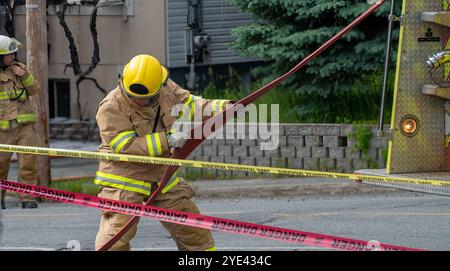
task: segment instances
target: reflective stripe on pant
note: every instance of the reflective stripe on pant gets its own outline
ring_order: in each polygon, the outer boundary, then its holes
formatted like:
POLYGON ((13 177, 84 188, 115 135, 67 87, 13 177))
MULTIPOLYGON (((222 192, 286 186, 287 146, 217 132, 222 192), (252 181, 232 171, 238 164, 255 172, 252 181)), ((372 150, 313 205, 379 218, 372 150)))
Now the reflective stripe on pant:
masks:
MULTIPOLYGON (((209 230, 164 222, 161 222, 165 229, 169 232, 176 243, 179 250, 194 250, 198 251, 209 250, 215 250, 215 245, 211 233, 209 230)), ((180 181, 177 185, 164 194, 160 194, 154 202, 154 206, 181 211, 193 213, 199 213, 197 206, 191 200, 194 194, 192 190, 184 181, 180 181)), ((102 212, 102 215, 99 230, 96 239, 96 249, 98 249, 124 226, 131 216, 112 212, 102 212)), ((99 197, 125 201, 142 204, 145 196, 141 194, 108 187, 102 187, 100 192, 99 197)), ((130 246, 129 242, 133 239, 137 231, 137 222, 110 250, 130 250, 130 246)), ((152 240, 148 240, 150 247, 152 240)))
MULTIPOLYGON (((146 196, 150 196, 151 194, 152 184, 149 182, 137 180, 117 175, 102 172, 98 171, 95 178, 94 183, 103 186, 111 187, 128 191, 142 194, 146 196)), ((171 189, 176 186, 181 179, 175 175, 169 180, 166 185, 161 191, 162 195, 166 193, 171 189)), ((160 183, 157 184, 160 185, 160 183)))
MULTIPOLYGON (((37 146, 36 133, 33 124, 17 124, 11 126, 9 131, 0 131, 0 141, 3 144, 30 146, 37 146)), ((36 156, 27 154, 18 154, 18 179, 20 183, 37 184, 36 156)), ((12 153, 2 153, 0 155, 0 179, 6 180, 8 176, 10 161, 12 153)), ((32 196, 20 194, 20 198, 22 202, 35 200, 32 196)))

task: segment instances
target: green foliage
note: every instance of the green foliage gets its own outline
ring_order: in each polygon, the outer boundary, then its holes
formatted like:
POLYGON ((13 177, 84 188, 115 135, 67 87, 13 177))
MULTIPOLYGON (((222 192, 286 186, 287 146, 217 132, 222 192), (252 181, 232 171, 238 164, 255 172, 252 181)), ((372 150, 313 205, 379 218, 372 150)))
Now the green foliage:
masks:
POLYGON ((355 141, 355 145, 352 148, 352 152, 360 152, 362 161, 366 162, 367 166, 370 168, 377 168, 379 167, 376 161, 372 158, 367 155, 370 148, 370 144, 373 137, 373 134, 369 126, 362 125, 355 125, 353 128, 353 132, 349 134, 349 138, 355 141))
MULTIPOLYGON (((279 122, 284 123, 296 123, 300 122, 313 123, 342 123, 346 124, 359 123, 369 123, 374 124, 378 122, 380 93, 382 86, 382 73, 375 73, 363 77, 353 83, 350 91, 345 94, 330 95, 329 99, 325 99, 319 95, 310 95, 298 93, 292 87, 280 86, 269 92, 256 101, 255 105, 266 104, 279 104, 280 110, 279 122)), ((202 91, 193 91, 196 95, 200 95, 206 98, 215 98, 219 97, 234 100, 239 100, 262 86, 261 82, 253 84, 251 88, 247 90, 239 88, 239 86, 232 86, 228 84, 229 88, 218 89, 212 82, 202 91)), ((388 100, 386 107, 385 118, 386 121, 390 119, 390 112, 392 105, 392 101, 388 100)), ((390 82, 393 82, 394 73, 390 73, 390 82)), ((388 92, 388 96, 392 94, 388 92)))
POLYGON ((388 148, 384 147, 386 148, 382 148, 381 150, 382 156, 384 162, 387 162, 388 158, 388 148))
POLYGON ((353 127, 353 132, 349 134, 349 138, 355 141, 355 144, 353 148, 356 151, 358 151, 365 155, 366 155, 370 147, 370 142, 373 137, 372 131, 371 131, 370 127, 363 125, 357 125, 353 127))
MULTIPOLYGON (((317 93, 307 94, 302 94, 298 95, 300 98, 297 102, 296 108, 299 121, 303 122, 332 123, 342 123, 346 124, 359 123, 374 124, 378 122, 380 107, 380 99, 382 87, 382 73, 378 72, 373 74, 363 75, 354 81, 352 85, 348 87, 348 91, 342 92, 333 92, 326 98, 317 93)), ((385 121, 389 120, 391 115, 392 101, 391 99, 387 101, 385 109, 385 121)), ((387 97, 392 97, 392 92, 394 80, 394 73, 392 72, 389 77, 390 86, 388 89, 387 97)))
MULTIPOLYGON (((274 104, 279 104, 280 110, 279 121, 283 123, 292 123, 300 121, 296 108, 300 100, 298 93, 294 90, 281 86, 269 92, 260 98, 255 103, 256 106, 263 104, 269 105, 274 104)), ((207 99, 214 99, 219 97, 225 99, 237 101, 243 98, 263 85, 259 82, 254 84, 248 89, 242 89, 237 82, 240 82, 238 74, 231 67, 229 70, 229 78, 237 78, 239 79, 228 80, 224 88, 217 88, 211 79, 208 86, 202 90, 191 90, 195 95, 199 95, 207 99)), ((269 121, 271 121, 270 116, 267 116, 269 121)), ((214 77, 211 73, 209 77, 214 77)))
POLYGON ((204 180, 209 180, 218 179, 220 178, 216 177, 215 170, 211 169, 204 169, 192 168, 188 168, 182 171, 178 171, 177 174, 178 176, 183 178, 189 181, 204 180))
MULTIPOLYGON (((348 122, 373 118, 373 114, 378 108, 386 43, 387 17, 390 5, 385 4, 372 15, 319 56, 314 59, 305 68, 283 83, 285 87, 296 90, 298 104, 295 107, 300 121, 329 122, 348 122)), ((254 14, 255 23, 237 28, 232 32, 237 38, 233 45, 235 50, 246 56, 256 56, 265 60, 270 64, 255 69, 255 75, 266 79, 261 82, 264 84, 283 74, 319 47, 335 34, 346 26, 369 7, 366 0, 339 1, 319 0, 300 1, 296 0, 229 0, 243 11, 254 14)), ((398 31, 394 31, 394 41, 398 40, 398 31)), ((392 52, 393 61, 397 53, 392 52)))

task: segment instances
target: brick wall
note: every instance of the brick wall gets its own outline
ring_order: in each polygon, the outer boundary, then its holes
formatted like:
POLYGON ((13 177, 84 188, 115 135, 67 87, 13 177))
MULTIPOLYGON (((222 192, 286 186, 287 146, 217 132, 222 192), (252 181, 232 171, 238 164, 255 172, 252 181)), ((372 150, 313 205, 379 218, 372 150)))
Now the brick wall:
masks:
MULTIPOLYGON (((373 137, 370 142, 370 147, 366 155, 355 149, 356 141, 351 135, 354 130, 353 125, 321 124, 279 124, 279 144, 271 150, 261 150, 262 141, 260 133, 257 139, 249 139, 244 134, 237 138, 236 131, 229 133, 227 129, 219 131, 225 138, 208 139, 190 155, 188 159, 249 165, 254 165, 315 170, 324 170, 338 172, 351 172, 357 169, 373 167, 380 168, 386 167, 383 158, 383 150, 387 149, 387 138, 376 138, 376 126, 366 126, 372 131, 373 137), (229 135, 233 135, 232 139, 227 139, 229 135)), ((65 139, 99 141, 98 129, 94 122, 82 122, 70 120, 72 121, 59 122, 51 121, 51 139, 65 139)), ((246 177, 248 173, 237 171, 228 172, 219 170, 186 168, 181 170, 183 174, 188 174, 192 177, 198 176, 207 177, 246 177)))

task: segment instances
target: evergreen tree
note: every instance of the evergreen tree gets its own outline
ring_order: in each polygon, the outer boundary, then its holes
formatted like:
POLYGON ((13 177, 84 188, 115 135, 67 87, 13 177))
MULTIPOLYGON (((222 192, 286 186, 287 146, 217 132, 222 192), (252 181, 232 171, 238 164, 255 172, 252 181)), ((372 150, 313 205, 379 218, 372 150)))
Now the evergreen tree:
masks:
MULTIPOLYGON (((241 10, 254 15, 255 23, 237 28, 232 32, 238 38, 232 45, 234 49, 246 56, 255 56, 263 59, 271 64, 256 69, 256 73, 269 81, 285 73, 300 61, 307 56, 370 7, 366 0, 229 0, 241 10)), ((374 110, 377 111, 381 90, 382 72, 385 56, 387 29, 387 21, 390 6, 388 1, 358 26, 316 58, 283 85, 296 89, 299 95, 304 98, 302 103, 296 110, 303 116, 327 113, 321 121, 341 121, 337 117, 351 118, 355 115, 342 116, 343 107, 351 107, 356 101, 370 103, 374 110), (362 101, 357 97, 364 97, 368 100, 362 101), (381 88, 374 90, 373 86, 381 88)), ((394 31, 394 40, 398 40, 398 31, 394 31)), ((368 111, 365 104, 361 109, 368 111)), ((391 54, 395 58, 396 52, 391 54)))

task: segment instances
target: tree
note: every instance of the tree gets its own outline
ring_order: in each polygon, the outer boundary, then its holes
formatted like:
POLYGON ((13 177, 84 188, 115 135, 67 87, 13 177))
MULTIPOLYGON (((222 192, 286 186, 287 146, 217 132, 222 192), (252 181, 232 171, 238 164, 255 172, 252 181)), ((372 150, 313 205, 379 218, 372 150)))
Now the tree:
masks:
MULTIPOLYGON (((270 64, 259 68, 254 72, 258 75, 271 80, 286 72, 301 60, 310 54, 331 37, 346 26, 369 7, 367 0, 353 0, 349 1, 331 0, 229 0, 241 10, 254 15, 255 23, 237 28, 232 32, 237 38, 232 47, 243 55, 250 56, 256 56, 270 62, 270 64)), ((298 106, 297 111, 302 115, 328 113, 321 121, 336 121, 344 108, 354 103, 355 95, 361 97, 374 94, 374 83, 367 81, 381 80, 386 44, 387 20, 389 12, 389 4, 384 4, 371 16, 318 57, 289 80, 285 82, 285 86, 296 89, 304 103, 298 106)), ((373 103, 374 109, 378 108, 378 95, 374 96, 369 103, 373 103)), ((394 40, 398 39, 398 30, 394 34, 394 40)), ((345 118, 356 117, 351 114, 345 118)), ((393 59, 397 55, 393 52, 393 59)))

